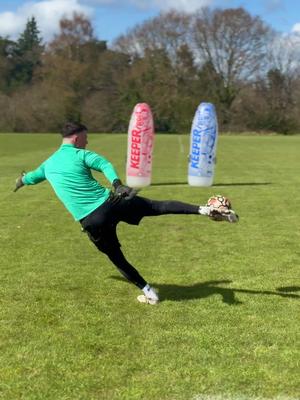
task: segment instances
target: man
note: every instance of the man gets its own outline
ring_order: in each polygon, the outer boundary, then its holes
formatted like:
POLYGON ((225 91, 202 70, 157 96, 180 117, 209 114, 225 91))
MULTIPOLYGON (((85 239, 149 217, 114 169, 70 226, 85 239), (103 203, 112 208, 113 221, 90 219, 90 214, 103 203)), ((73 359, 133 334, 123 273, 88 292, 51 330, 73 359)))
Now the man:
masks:
POLYGON ((216 211, 207 206, 198 206, 176 201, 157 201, 138 196, 136 190, 122 184, 120 179, 112 164, 102 156, 98 154, 85 149, 88 142, 87 137, 87 129, 83 124, 66 123, 62 131, 62 146, 35 170, 21 175, 17 178, 15 191, 26 185, 34 185, 47 179, 58 197, 73 216, 75 220, 80 222, 83 230, 87 233, 90 239, 101 252, 105 253, 112 262, 127 279, 143 291, 142 295, 138 296, 138 301, 153 305, 157 304, 159 300, 157 293, 144 279, 139 273, 124 257, 116 232, 117 224, 121 221, 131 224, 138 225, 142 218, 146 216, 154 216, 166 214, 192 214, 205 215, 215 220, 222 220, 230 222, 238 222, 238 217, 233 210, 227 209, 222 212, 216 211), (92 175, 91 170, 101 171, 113 187, 112 191, 106 188, 96 181, 92 175))

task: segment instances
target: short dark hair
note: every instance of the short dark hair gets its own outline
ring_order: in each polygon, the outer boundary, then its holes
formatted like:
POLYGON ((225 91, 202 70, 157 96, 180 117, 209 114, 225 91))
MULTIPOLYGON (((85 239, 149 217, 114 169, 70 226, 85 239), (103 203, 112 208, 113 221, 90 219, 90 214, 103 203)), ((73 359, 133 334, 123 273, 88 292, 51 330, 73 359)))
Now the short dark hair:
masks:
POLYGON ((67 137, 74 134, 84 132, 82 131, 87 131, 87 127, 85 125, 77 123, 69 122, 67 122, 63 127, 61 133, 63 137, 67 137))

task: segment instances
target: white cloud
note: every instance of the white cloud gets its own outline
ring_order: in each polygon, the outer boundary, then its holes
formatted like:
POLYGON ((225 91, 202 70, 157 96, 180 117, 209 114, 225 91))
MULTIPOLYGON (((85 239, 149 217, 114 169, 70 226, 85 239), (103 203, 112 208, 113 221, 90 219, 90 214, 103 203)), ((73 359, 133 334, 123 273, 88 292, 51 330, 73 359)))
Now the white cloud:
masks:
POLYGON ((294 26, 293 25, 292 32, 299 33, 300 33, 300 22, 298 24, 297 22, 294 26))
POLYGON ((125 6, 132 5, 138 8, 143 9, 155 9, 165 11, 169 9, 175 9, 188 12, 191 12, 204 6, 208 6, 212 4, 214 0, 81 0, 83 2, 95 5, 108 5, 108 4, 112 5, 125 6))
POLYGON ((79 3, 79 0, 46 0, 42 1, 25 3, 14 12, 6 12, 0 13, 0 36, 8 36, 13 39, 14 39, 24 30, 27 20, 33 16, 36 18, 39 29, 44 40, 49 40, 54 34, 58 32, 59 26, 59 20, 63 17, 71 17, 74 12, 81 13, 87 16, 92 16, 92 8, 79 3))
POLYGON ((171 9, 171 8, 188 12, 191 12, 204 6, 210 5, 214 0, 131 0, 131 4, 132 3, 140 7, 154 7, 163 10, 171 9))

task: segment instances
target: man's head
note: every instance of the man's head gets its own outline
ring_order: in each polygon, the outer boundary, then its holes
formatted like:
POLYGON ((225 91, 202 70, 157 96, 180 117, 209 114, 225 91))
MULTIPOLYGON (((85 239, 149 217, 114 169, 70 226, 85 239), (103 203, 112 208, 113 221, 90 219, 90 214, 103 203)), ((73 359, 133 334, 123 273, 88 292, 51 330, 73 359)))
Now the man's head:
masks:
POLYGON ((63 143, 66 143, 73 144, 75 147, 84 149, 88 143, 87 138, 87 127, 84 125, 71 122, 67 122, 64 126, 61 132, 63 139, 63 143))

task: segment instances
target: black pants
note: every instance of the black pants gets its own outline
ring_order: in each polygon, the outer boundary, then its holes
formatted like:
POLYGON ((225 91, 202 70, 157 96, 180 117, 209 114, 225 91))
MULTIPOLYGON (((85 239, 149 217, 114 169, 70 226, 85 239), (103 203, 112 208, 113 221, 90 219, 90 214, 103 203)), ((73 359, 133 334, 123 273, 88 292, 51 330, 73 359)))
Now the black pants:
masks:
POLYGON ((198 214, 199 206, 189 204, 176 201, 157 201, 137 196, 127 200, 117 196, 111 195, 109 199, 103 204, 86 217, 80 221, 85 231, 87 232, 90 239, 100 251, 106 254, 113 263, 126 278, 140 288, 143 288, 147 283, 139 273, 125 258, 121 250, 121 246, 118 239, 116 231, 117 224, 121 221, 131 224, 138 225, 142 218, 146 216, 155 216, 167 214, 198 214))

